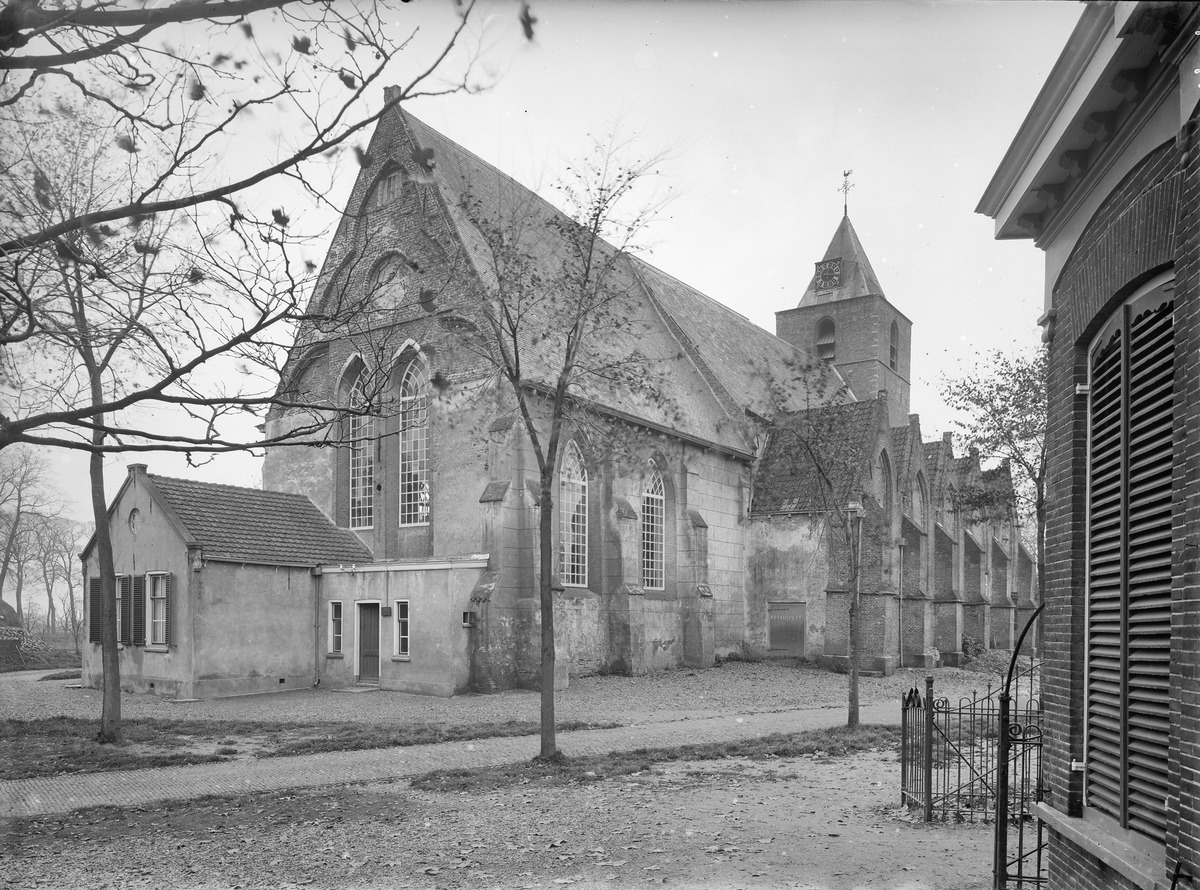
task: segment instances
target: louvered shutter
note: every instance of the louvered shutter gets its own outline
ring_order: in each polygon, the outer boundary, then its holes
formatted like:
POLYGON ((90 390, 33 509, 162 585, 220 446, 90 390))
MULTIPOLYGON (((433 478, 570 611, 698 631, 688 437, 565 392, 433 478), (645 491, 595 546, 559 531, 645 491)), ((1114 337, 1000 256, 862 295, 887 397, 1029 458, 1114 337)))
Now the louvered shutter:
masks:
POLYGON ((1165 837, 1168 777, 1170 693, 1169 685, 1172 525, 1171 506, 1173 459, 1172 436, 1174 358, 1171 302, 1143 311, 1131 320, 1129 337, 1128 482, 1127 705, 1127 807, 1129 827, 1156 837, 1165 837))
POLYGON ((1088 607, 1087 755, 1089 803, 1119 819, 1121 794, 1122 656, 1123 645, 1122 594, 1123 557, 1122 538, 1124 506, 1123 490, 1122 357, 1120 330, 1093 355, 1091 373, 1091 415, 1088 607))
POLYGON ((144 575, 132 577, 132 620, 131 643, 135 646, 144 646, 146 642, 146 631, 145 627, 146 611, 146 599, 145 595, 146 579, 144 575))
POLYGON ((1172 320, 1173 304, 1156 293, 1151 300, 1124 307, 1118 328, 1094 349, 1091 359, 1089 464, 1087 740, 1087 803, 1113 816, 1121 825, 1158 840, 1165 838, 1169 747, 1169 675, 1172 524, 1171 507, 1174 350, 1172 320))
POLYGON ((102 606, 101 579, 97 577, 88 578, 88 640, 92 643, 102 643, 102 606))
POLYGON ((169 646, 172 642, 173 604, 173 591, 172 576, 168 575, 163 579, 165 596, 165 619, 164 642, 169 646))
POLYGON ((118 642, 127 645, 131 644, 132 634, 132 603, 131 578, 127 575, 120 575, 115 582, 120 585, 121 631, 120 638, 118 642))

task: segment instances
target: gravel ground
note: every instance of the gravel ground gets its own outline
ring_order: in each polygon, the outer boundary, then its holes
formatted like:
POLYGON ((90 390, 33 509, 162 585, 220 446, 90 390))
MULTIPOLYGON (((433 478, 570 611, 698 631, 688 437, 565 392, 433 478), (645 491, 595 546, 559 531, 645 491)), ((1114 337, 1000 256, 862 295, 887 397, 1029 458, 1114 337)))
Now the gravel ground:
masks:
MULTIPOLYGON (((613 721, 624 725, 809 708, 846 707, 848 678, 801 662, 729 662, 708 670, 674 670, 643 677, 600 676, 572 679, 570 687, 555 696, 559 720, 613 721)), ((460 695, 448 699, 392 692, 345 693, 326 689, 311 689, 204 701, 176 701, 145 694, 124 694, 122 702, 123 718, 253 720, 294 722, 343 721, 390 723, 399 720, 456 724, 538 719, 539 694, 521 689, 488 695, 460 695)), ((23 720, 57 716, 98 718, 102 699, 98 690, 73 688, 79 681, 38 681, 47 671, 0 674, 0 716, 23 720)), ((931 671, 906 669, 887 677, 861 677, 860 703, 896 702, 913 684, 922 687, 929 672, 935 677, 935 694, 954 700, 996 684, 996 676, 950 667, 931 671)))

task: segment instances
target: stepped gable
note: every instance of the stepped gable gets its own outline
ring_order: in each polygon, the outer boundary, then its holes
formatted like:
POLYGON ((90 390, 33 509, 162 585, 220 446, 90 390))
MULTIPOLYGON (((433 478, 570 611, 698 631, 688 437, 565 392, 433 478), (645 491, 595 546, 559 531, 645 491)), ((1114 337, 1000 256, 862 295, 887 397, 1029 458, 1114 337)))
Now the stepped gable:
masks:
POLYGON ((330 563, 364 563, 373 561, 372 554, 351 531, 337 528, 306 496, 294 494, 146 474, 146 478, 157 493, 175 513, 185 532, 202 549, 203 557, 249 563, 315 565, 330 563))
MULTIPOLYGON (((753 451, 743 423, 746 410, 768 418, 778 410, 771 397, 781 381, 793 380, 813 364, 808 356, 742 317, 642 260, 618 254, 610 244, 600 242, 601 261, 614 262, 606 280, 620 324, 605 324, 602 336, 585 341, 586 363, 599 365, 615 357, 634 355, 648 372, 635 380, 606 380, 593 374, 580 382, 583 396, 600 406, 741 453, 753 451)), ((481 221, 520 231, 523 252, 536 263, 541 280, 550 284, 574 255, 568 233, 576 225, 562 212, 513 179, 399 108, 395 109, 416 148, 433 150, 433 177, 443 197, 447 214, 461 239, 473 269, 486 288, 498 286, 489 244, 480 229, 481 221)), ((553 312, 569 308, 549 294, 532 304, 523 347, 530 379, 548 384, 559 372, 553 359, 554 333, 563 327, 550 321, 553 312)), ((793 410, 804 405, 792 391, 782 407, 793 410)), ((810 399, 823 404, 824 396, 810 399)))
POLYGON ((826 406, 790 416, 778 423, 771 433, 756 476, 752 513, 824 512, 834 504, 847 504, 874 452, 873 444, 881 429, 880 401, 872 400, 826 406), (829 494, 803 441, 813 426, 826 431, 826 435, 818 434, 814 448, 829 455, 825 470, 830 477, 829 494), (854 464, 837 456, 846 451, 861 458, 854 464))
POLYGON ((883 290, 848 215, 844 215, 821 261, 841 260, 841 278, 837 287, 817 289, 817 276, 815 272, 800 302, 800 306, 837 301, 869 295, 884 296, 883 290))

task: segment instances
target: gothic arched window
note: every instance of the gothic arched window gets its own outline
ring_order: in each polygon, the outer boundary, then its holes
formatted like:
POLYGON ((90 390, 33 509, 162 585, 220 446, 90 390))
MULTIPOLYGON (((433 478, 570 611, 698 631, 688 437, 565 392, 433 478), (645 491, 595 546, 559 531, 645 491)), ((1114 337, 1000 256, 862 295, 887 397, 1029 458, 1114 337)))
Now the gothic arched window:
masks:
POLYGON ((893 480, 890 462, 886 451, 881 451, 879 456, 881 493, 882 497, 881 505, 886 517, 885 521, 890 523, 893 506, 893 480))
POLYGON ((913 518, 919 528, 924 528, 926 523, 927 503, 927 492, 926 485, 923 473, 919 472, 916 477, 914 489, 913 512, 913 518))
POLYGON ((586 587, 588 582, 587 558, 588 550, 588 484, 587 471, 581 453, 574 442, 569 442, 563 457, 559 485, 561 582, 566 585, 586 587))
POLYGON ((899 361, 899 331, 897 322, 892 321, 890 331, 890 368, 894 371, 898 371, 899 361))
POLYGON ((819 320, 816 327, 816 352, 819 359, 832 362, 836 356, 836 328, 834 320, 827 316, 819 320))
POLYGON ((385 308, 395 308, 403 302, 405 296, 404 275, 406 265, 404 259, 398 254, 393 253, 386 256, 376 263, 368 277, 367 295, 379 306, 385 308))
POLYGON ((396 200, 400 196, 402 180, 402 173, 400 169, 394 168, 382 176, 375 185, 368 202, 369 208, 376 209, 384 207, 396 200))
POLYGON ((428 522, 430 513, 430 496, 428 462, 428 380, 424 363, 418 358, 413 358, 404 369, 400 385, 400 475, 399 524, 403 526, 420 525, 428 522))
POLYGON ((641 533, 642 543, 641 564, 642 586, 647 589, 662 591, 665 587, 664 555, 665 551, 665 492, 662 477, 656 469, 652 469, 643 484, 641 511, 641 533))
POLYGON ((348 423, 349 445, 349 527, 354 528, 373 528, 375 423, 374 417, 368 411, 371 402, 366 393, 367 369, 361 365, 349 388, 347 404, 351 412, 348 423))

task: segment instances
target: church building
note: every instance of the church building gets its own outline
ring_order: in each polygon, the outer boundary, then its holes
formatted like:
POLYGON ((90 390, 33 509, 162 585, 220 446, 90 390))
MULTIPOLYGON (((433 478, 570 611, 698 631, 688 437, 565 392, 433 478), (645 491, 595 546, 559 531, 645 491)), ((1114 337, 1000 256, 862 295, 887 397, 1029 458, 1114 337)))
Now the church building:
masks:
MULTIPOLYGON (((268 450, 261 491, 167 479, 136 465, 110 509, 122 617, 121 682, 130 689, 188 697, 355 683, 440 695, 539 683, 539 578, 549 570, 554 588, 558 687, 589 673, 701 668, 731 653, 844 662, 848 657, 849 547, 858 547, 864 670, 954 663, 966 644, 1007 649, 1032 603, 1033 565, 1010 514, 983 516, 959 509, 958 491, 1009 486, 1006 468, 982 472, 976 456, 955 456, 948 436, 926 442, 909 404, 912 323, 888 299, 846 214, 796 306, 778 312, 776 335, 651 265, 600 241, 588 245, 605 274, 594 285, 603 325, 579 344, 582 373, 573 379, 556 472, 553 565, 539 564, 538 460, 512 386, 497 371, 493 322, 506 310, 523 320, 505 347, 519 351, 530 421, 544 436, 566 331, 560 283, 578 261, 579 227, 549 203, 396 105, 379 121, 311 299, 312 320, 300 328, 266 427, 268 437, 302 429, 307 443, 268 450)), ((93 641, 84 654, 84 684, 100 683, 100 647, 93 641)), ((95 553, 88 547, 85 574, 97 575, 95 553)))

